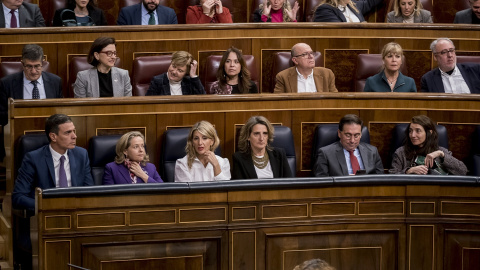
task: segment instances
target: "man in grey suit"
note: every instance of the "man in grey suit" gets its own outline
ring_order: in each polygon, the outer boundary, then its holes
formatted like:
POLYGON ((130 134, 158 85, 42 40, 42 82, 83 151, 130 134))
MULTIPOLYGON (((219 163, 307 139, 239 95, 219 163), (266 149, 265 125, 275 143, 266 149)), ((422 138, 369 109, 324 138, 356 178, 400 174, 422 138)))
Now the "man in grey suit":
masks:
POLYGON ((329 145, 321 148, 316 158, 313 170, 315 177, 328 176, 341 176, 354 175, 361 172, 368 174, 384 174, 384 169, 377 148, 368 144, 360 142, 363 122, 357 115, 351 114, 347 114, 339 122, 338 136, 341 140, 329 145))
POLYGON ((0 28, 37 27, 45 27, 45 22, 38 5, 26 3, 22 0, 2 0, 2 12, 0 12, 0 28))
POLYGON ((454 23, 465 24, 480 24, 480 0, 469 0, 471 8, 467 9, 457 12, 454 19, 454 23))

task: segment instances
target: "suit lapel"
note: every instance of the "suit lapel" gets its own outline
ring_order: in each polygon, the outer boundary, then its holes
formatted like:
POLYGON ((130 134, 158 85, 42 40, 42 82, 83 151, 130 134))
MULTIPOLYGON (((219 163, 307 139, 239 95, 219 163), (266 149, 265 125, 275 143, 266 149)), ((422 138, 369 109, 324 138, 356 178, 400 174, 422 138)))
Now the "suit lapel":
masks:
POLYGON ((0 13, 0 28, 4 28, 6 27, 5 22, 5 20, 3 11, 3 7, 2 5, 2 9, 0 13))
POLYGON ((49 183, 52 188, 56 187, 55 173, 54 169, 53 158, 50 151, 49 145, 46 145, 44 149, 45 159, 46 165, 48 169, 49 176, 49 183))
POLYGON ((19 73, 18 74, 13 81, 12 94, 13 94, 12 97, 14 99, 24 99, 24 95, 23 90, 24 92, 23 79, 23 71, 19 73))
POLYGON ((112 81, 113 93, 113 97, 119 97, 123 96, 123 94, 118 92, 121 90, 123 90, 123 87, 121 87, 120 78, 118 70, 114 67, 112 67, 112 81))
POLYGON ((96 68, 92 68, 89 72, 89 82, 92 86, 92 97, 100 97, 99 90, 99 84, 97 70, 96 68))
MULTIPOLYGON (((122 175, 122 182, 126 183, 124 184, 128 184, 132 183, 132 181, 130 177, 130 173, 126 167, 122 164, 117 164, 119 173, 122 175)), ((139 180, 141 180, 140 178, 139 180)))
POLYGON ((348 167, 346 162, 345 155, 343 149, 343 147, 340 142, 337 142, 336 153, 336 158, 339 164, 340 170, 341 168, 342 175, 349 175, 348 172, 348 167))
POLYGON ((434 70, 434 72, 433 81, 436 92, 444 93, 445 92, 442 79, 441 76, 440 69, 438 68, 434 70))
POLYGON ((371 169, 370 165, 374 165, 372 164, 372 160, 369 159, 371 155, 368 154, 369 150, 364 146, 365 145, 359 144, 358 148, 360 153, 361 158, 363 163, 363 165, 367 173, 371 170, 371 169))
POLYGON ((71 180, 71 186, 78 186, 77 174, 78 170, 77 164, 72 149, 70 149, 69 151, 68 149, 69 164, 70 168, 71 180))
POLYGON ((250 156, 250 154, 248 154, 244 153, 243 155, 242 153, 242 157, 246 166, 245 165, 245 169, 247 173, 247 178, 250 178, 255 179, 259 177, 257 176, 253 162, 253 160, 250 156))
POLYGON ((273 172, 273 177, 275 178, 279 178, 279 167, 278 160, 274 157, 273 152, 274 151, 268 151, 267 149, 267 153, 269 157, 270 165, 271 163, 271 168, 273 172))
POLYGON ((290 71, 288 75, 289 78, 288 79, 289 85, 292 93, 298 93, 298 81, 297 77, 298 75, 296 69, 296 67, 293 67, 290 71))
POLYGON ((136 6, 136 9, 134 13, 134 25, 142 25, 142 20, 141 7, 142 3, 141 3, 136 6))
POLYGON ((324 90, 326 89, 323 89, 323 76, 321 76, 319 71, 317 70, 319 69, 314 68, 313 74, 314 78, 315 86, 317 92, 329 92, 324 90), (321 89, 321 91, 318 90, 321 89))
POLYGON ((49 76, 45 74, 47 73, 46 72, 42 72, 42 78, 44 83, 44 87, 46 98, 55 98, 52 91, 50 91, 54 89, 53 85, 51 85, 51 81, 49 76))

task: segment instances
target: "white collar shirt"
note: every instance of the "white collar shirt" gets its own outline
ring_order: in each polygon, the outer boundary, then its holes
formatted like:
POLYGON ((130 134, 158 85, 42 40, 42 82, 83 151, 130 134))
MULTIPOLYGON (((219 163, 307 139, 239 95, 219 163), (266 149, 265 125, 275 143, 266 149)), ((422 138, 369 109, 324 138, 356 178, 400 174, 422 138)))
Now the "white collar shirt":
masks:
MULTIPOLYGON (((57 152, 49 145, 49 147, 53 160, 55 175, 55 184, 58 189, 59 186, 59 175, 60 163, 60 159, 62 155, 57 152)), ((70 187, 72 186, 71 181, 71 172, 69 164, 68 150, 68 148, 63 156, 65 156, 64 166, 67 179, 68 186, 70 187)))
POLYGON ((445 92, 445 93, 462 94, 470 94, 471 92, 466 82, 457 66, 455 66, 453 73, 450 75, 440 69, 439 68, 441 75, 443 84, 445 92))
MULTIPOLYGON (((141 6, 142 21, 142 25, 149 25, 148 21, 149 23, 150 16, 149 12, 142 3, 141 6)), ((158 19, 156 10, 153 11, 153 12, 155 20, 155 25, 159 24, 158 23, 158 19)))
MULTIPOLYGON (((2 3, 4 15, 5 21, 5 28, 11 28, 11 24, 10 26, 12 14, 10 13, 11 11, 12 10, 8 8, 2 3)), ((19 12, 17 8, 15 11, 14 11, 17 22, 17 27, 20 27, 19 20, 19 12)))
POLYGON ((297 77, 297 92, 300 93, 312 93, 317 92, 314 79, 313 76, 313 69, 306 79, 304 77, 298 70, 296 67, 297 77))
POLYGON ((191 168, 188 168, 188 155, 182 158, 177 160, 175 166, 175 182, 199 182, 208 181, 231 180, 230 165, 228 159, 215 155, 219 164, 221 169, 221 173, 214 177, 214 169, 212 164, 208 163, 206 167, 203 164, 198 158, 195 158, 192 164, 191 168))
POLYGON ((357 23, 355 22, 360 22, 360 20, 354 12, 353 14, 353 12, 348 5, 346 6, 339 5, 338 7, 345 17, 347 22, 352 22, 357 23))

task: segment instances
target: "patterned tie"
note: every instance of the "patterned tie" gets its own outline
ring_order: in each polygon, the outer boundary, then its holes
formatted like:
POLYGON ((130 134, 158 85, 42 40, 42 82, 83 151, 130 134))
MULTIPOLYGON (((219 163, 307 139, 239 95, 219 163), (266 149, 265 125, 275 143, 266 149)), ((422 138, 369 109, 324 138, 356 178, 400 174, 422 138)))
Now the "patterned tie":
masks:
POLYGON ((59 187, 61 188, 68 187, 67 177, 66 174, 64 166, 65 157, 63 154, 60 159, 59 176, 59 187))
POLYGON ((354 150, 346 150, 349 152, 350 156, 350 160, 353 174, 356 174, 357 171, 360 170, 360 166, 359 165, 358 160, 354 154, 354 150))
POLYGON ((148 13, 150 16, 148 23, 150 25, 155 25, 156 23, 153 11, 152 11, 148 13))
POLYGON ((32 81, 30 82, 34 85, 32 93, 32 99, 40 99, 39 89, 38 89, 37 85, 38 81, 34 80, 36 81, 32 81))
POLYGON ((10 28, 15 28, 19 27, 17 25, 17 20, 15 14, 15 10, 11 9, 10 13, 13 15, 11 17, 10 28))

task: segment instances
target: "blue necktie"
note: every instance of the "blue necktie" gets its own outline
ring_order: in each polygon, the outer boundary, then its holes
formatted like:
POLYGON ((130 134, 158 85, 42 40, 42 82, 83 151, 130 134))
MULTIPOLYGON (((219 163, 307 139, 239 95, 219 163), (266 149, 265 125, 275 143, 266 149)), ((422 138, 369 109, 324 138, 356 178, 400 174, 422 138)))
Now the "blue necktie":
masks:
POLYGON ((40 99, 40 96, 38 86, 37 88, 38 81, 32 81, 30 82, 34 85, 32 93, 32 99, 40 99))
POLYGON ((64 166, 65 157, 63 154, 60 159, 59 174, 59 187, 61 188, 68 187, 67 177, 66 174, 64 166))

